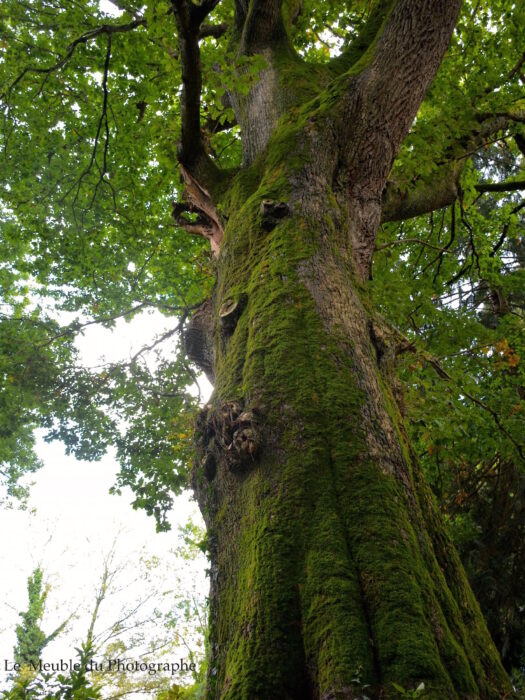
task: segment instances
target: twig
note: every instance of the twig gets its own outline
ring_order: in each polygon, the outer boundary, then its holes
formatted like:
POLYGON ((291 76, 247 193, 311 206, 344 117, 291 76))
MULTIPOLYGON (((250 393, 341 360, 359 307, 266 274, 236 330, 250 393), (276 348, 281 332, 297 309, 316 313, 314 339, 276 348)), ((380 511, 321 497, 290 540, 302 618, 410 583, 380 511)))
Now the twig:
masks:
POLYGON ((412 244, 419 244, 439 251, 444 253, 448 251, 446 248, 439 247, 424 240, 413 238, 409 238, 405 239, 400 239, 383 244, 381 246, 377 246, 375 250, 378 251, 385 249, 394 245, 412 244))
POLYGON ((108 25, 106 24, 88 31, 83 34, 72 42, 69 46, 65 55, 53 65, 46 68, 34 66, 28 66, 22 71, 2 96, 9 95, 21 80, 29 73, 49 74, 63 68, 69 61, 73 55, 77 47, 90 41, 103 34, 111 35, 117 33, 129 32, 140 26, 146 26, 146 20, 141 18, 124 25, 108 25))
MULTIPOLYGON (((489 255, 489 257, 494 257, 496 253, 501 247, 506 239, 506 238, 510 224, 510 222, 506 222, 503 228, 502 232, 499 238, 489 255)), ((525 207, 525 199, 521 203, 511 210, 511 215, 515 214, 525 207)))

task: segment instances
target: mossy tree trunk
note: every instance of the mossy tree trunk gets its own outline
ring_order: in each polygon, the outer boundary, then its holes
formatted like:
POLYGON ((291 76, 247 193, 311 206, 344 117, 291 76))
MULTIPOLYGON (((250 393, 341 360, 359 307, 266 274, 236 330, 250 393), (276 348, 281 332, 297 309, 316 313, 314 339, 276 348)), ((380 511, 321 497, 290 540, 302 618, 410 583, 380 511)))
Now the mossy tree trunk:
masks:
MULTIPOLYGON (((191 195, 214 224, 208 233, 218 251, 217 286, 199 328, 214 351, 202 365, 215 374, 215 390, 210 404, 200 414, 196 437, 198 458, 192 482, 208 527, 212 561, 209 698, 277 699, 328 699, 360 697, 364 684, 370 697, 395 697, 393 682, 410 689, 424 681, 428 698, 500 698, 510 687, 478 608, 407 439, 391 369, 395 337, 371 309, 365 289, 381 213, 381 197, 394 157, 447 47, 460 2, 379 1, 366 29, 356 65, 355 46, 328 68, 305 68, 289 47, 281 2, 237 3, 238 46, 240 52, 264 54, 267 66, 249 95, 230 95, 243 133, 244 167, 232 179, 218 178, 206 156, 187 138, 195 124, 183 113, 183 163, 191 195), (212 200, 221 216, 209 215, 212 200)), ((180 14, 178 31, 189 33, 190 21, 180 14)), ((188 102, 192 85, 184 84, 188 102)), ((186 68, 195 60, 188 51, 186 68)))

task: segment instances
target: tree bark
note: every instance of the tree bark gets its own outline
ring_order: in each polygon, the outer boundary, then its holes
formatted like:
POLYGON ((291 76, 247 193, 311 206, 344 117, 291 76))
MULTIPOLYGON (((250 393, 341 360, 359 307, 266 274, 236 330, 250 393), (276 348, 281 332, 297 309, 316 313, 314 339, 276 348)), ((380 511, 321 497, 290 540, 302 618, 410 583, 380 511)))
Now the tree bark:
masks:
MULTIPOLYGON (((219 203, 226 223, 217 263, 217 278, 207 330, 213 343, 214 395, 198 418, 193 486, 208 528, 211 558, 209 698, 332 700, 362 697, 396 697, 394 683, 410 689, 424 681, 427 698, 499 698, 512 689, 407 438, 392 370, 394 351, 391 332, 370 306, 365 285, 381 214, 381 197, 394 157, 444 53, 460 3, 404 1, 385 5, 385 27, 362 71, 343 73, 312 101, 296 107, 297 80, 293 98, 285 92, 281 77, 301 70, 300 62, 283 48, 282 24, 276 20, 275 3, 237 2, 242 49, 267 53, 269 69, 249 96, 235 101, 245 143, 245 164, 219 203), (270 126, 266 112, 253 108, 261 100, 273 108, 270 126), (254 35, 258 17, 265 31, 254 35)), ((304 65, 303 80, 314 81, 311 70, 304 65)))
POLYGON ((413 688, 423 680, 432 698, 498 698, 510 687, 481 615, 410 447, 390 381, 392 353, 388 332, 373 314, 355 268, 348 239, 347 212, 339 206, 328 184, 309 160, 302 174, 295 173, 295 187, 290 191, 278 166, 267 170, 255 192, 250 192, 250 172, 238 177, 236 202, 219 260, 219 280, 214 298, 216 387, 212 403, 201 415, 198 437, 199 464, 194 473, 194 486, 208 527, 212 556, 210 698, 355 698, 362 692, 353 678, 371 685, 375 697, 391 697, 394 683, 413 688), (268 231, 261 216, 261 203, 281 195, 290 202, 290 213, 268 231), (241 302, 241 310, 229 326, 219 324, 220 308, 230 301, 241 302))

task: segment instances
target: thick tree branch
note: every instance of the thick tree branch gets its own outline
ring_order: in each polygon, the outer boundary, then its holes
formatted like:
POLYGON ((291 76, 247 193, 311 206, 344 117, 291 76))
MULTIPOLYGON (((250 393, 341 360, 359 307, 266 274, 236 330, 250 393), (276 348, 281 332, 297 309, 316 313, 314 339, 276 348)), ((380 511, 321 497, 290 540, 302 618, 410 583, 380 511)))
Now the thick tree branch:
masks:
POLYGON ((490 125, 491 120, 499 120, 507 124, 510 122, 525 123, 525 110, 514 110, 510 109, 506 111, 499 111, 482 113, 478 113, 477 117, 480 122, 485 122, 490 125))
POLYGON ((200 113, 202 82, 199 42, 203 21, 216 6, 220 0, 206 0, 199 5, 195 5, 189 0, 171 0, 177 25, 179 44, 179 54, 182 75, 181 108, 181 139, 178 152, 179 162, 200 182, 206 186, 210 186, 210 182, 217 177, 217 169, 207 155, 201 134, 200 113))
POLYGON ((379 2, 375 3, 366 21, 358 35, 340 55, 332 59, 331 64, 335 69, 341 72, 345 71, 352 67, 361 59, 372 44, 389 13, 395 4, 395 0, 379 0, 379 2))
POLYGON ((479 193, 494 192, 507 192, 525 190, 525 180, 516 180, 514 181, 507 181, 496 183, 481 182, 476 185, 475 188, 479 193))
POLYGON ((447 48, 458 16, 461 0, 398 0, 377 43, 371 63, 361 74, 357 86, 360 101, 359 110, 361 119, 372 136, 368 143, 360 144, 361 158, 368 158, 373 154, 383 161, 383 176, 385 180, 401 142, 408 132, 427 90, 437 71, 447 48))
POLYGON ((461 169, 455 162, 444 167, 432 176, 428 182, 420 181, 411 190, 405 191, 400 189, 394 179, 388 182, 383 194, 381 214, 381 222, 398 221, 408 219, 443 208, 454 202, 459 194, 458 182, 461 169))
POLYGON ((222 37, 227 32, 230 27, 230 25, 226 23, 215 24, 202 24, 200 28, 198 38, 202 39, 210 37, 217 39, 222 37))
POLYGON ((238 124, 235 120, 231 121, 227 119, 223 119, 224 115, 222 114, 218 117, 214 117, 208 116, 204 124, 205 130, 210 134, 215 134, 232 129, 232 128, 238 124))
POLYGON ((181 139, 178 151, 178 158, 186 188, 183 194, 183 202, 173 203, 173 214, 176 224, 191 234, 201 235, 209 241, 214 255, 218 255, 223 235, 223 228, 218 216, 213 200, 208 189, 220 180, 220 171, 207 154, 202 134, 200 118, 201 104, 202 76, 199 45, 199 40, 206 36, 222 36, 228 29, 228 25, 204 25, 204 21, 209 14, 218 4, 220 0, 204 0, 198 5, 188 0, 171 0, 178 32, 179 46, 179 57, 182 71, 181 112, 181 139), (196 215, 195 219, 189 218, 187 214, 196 215))
MULTIPOLYGON (((295 60, 299 64, 301 59, 296 56, 285 28, 285 22, 289 23, 296 9, 294 0, 235 0, 235 28, 233 39, 239 56, 252 56, 256 54, 260 57, 258 73, 256 79, 250 80, 250 87, 248 92, 233 85, 228 91, 229 104, 233 109, 242 134, 243 166, 248 166, 263 151, 276 127, 279 119, 291 105, 295 98, 296 85, 291 85, 289 90, 283 88, 285 66, 290 66, 295 60)), ((247 74, 247 68, 241 65, 238 70, 239 77, 247 74)))
POLYGON ((242 30, 242 35, 240 48, 242 53, 254 53, 278 42, 286 37, 281 11, 283 0, 237 0, 236 5, 236 26, 242 30))
MULTIPOLYGON (((445 170, 442 177, 436 176, 426 183, 421 182, 414 190, 404 193, 397 188, 394 180, 388 183, 383 196, 381 222, 398 221, 409 219, 418 216, 449 206, 457 199, 459 192, 458 182, 460 169, 453 166, 445 170)), ((500 193, 525 190, 525 180, 497 182, 491 183, 482 182, 475 185, 475 189, 481 194, 493 192, 500 193)))
POLYGON ((337 175, 338 185, 345 193, 351 209, 350 218, 354 223, 349 231, 357 271, 364 278, 368 277, 375 244, 375 238, 381 217, 381 195, 401 143, 407 134, 428 88, 438 69, 449 43, 459 12, 461 0, 398 0, 392 10, 364 68, 357 76, 351 69, 346 78, 345 93, 337 108, 341 121, 341 157, 337 175))
MULTIPOLYGON (((450 161, 442 164, 428 180, 418 179, 408 191, 401 189, 394 178, 388 181, 382 197, 381 222, 405 220, 443 208, 452 204, 457 199, 459 178, 468 157, 485 145, 488 139, 510 127, 511 120, 503 116, 476 115, 478 120, 485 119, 471 134, 462 136, 449 149, 450 161)), ((499 183, 477 183, 476 190, 482 194, 488 192, 503 192, 523 189, 523 181, 518 180, 499 183)))
POLYGON ((200 100, 202 85, 202 79, 198 38, 200 25, 195 16, 192 3, 188 0, 173 0, 173 5, 177 26, 179 42, 179 52, 182 74, 181 113, 181 142, 178 155, 180 162, 189 166, 201 156, 204 150, 200 132, 200 100))

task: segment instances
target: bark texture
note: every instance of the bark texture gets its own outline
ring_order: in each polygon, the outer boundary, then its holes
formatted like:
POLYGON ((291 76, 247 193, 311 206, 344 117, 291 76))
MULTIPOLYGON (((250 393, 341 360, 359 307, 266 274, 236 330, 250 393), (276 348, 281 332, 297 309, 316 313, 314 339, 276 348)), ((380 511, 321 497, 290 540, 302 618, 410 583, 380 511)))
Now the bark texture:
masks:
POLYGON ((377 697, 395 696, 392 683, 414 688, 422 680, 433 698, 500 698, 509 685, 457 556, 449 541, 408 442, 389 382, 389 346, 371 326, 382 327, 369 307, 354 264, 348 234, 348 210, 340 207, 330 185, 334 158, 313 158, 322 137, 326 154, 333 153, 326 135, 312 135, 308 143, 296 144, 308 164, 269 166, 260 178, 250 171, 239 176, 232 198, 232 212, 220 258, 218 287, 215 295, 216 389, 211 405, 203 411, 198 435, 199 465, 194 472, 194 486, 209 529, 212 556, 210 698, 354 698, 363 694, 356 677, 377 697), (291 213, 268 232, 261 219, 261 202, 286 197, 291 213), (245 295, 244 307, 232 327, 221 329, 218 319, 220 305, 245 295), (236 442, 244 429, 244 454, 236 442))
POLYGON ((350 69, 342 56, 331 73, 303 66, 287 45, 278 2, 236 2, 240 52, 263 52, 269 66, 248 96, 231 96, 243 131, 245 166, 220 198, 226 224, 217 263, 217 282, 205 326, 216 380, 212 401, 199 415, 196 437, 198 457, 192 482, 208 528, 212 563, 209 698, 326 700, 396 696, 393 682, 410 689, 424 681, 428 698, 500 698, 510 690, 509 682, 410 446, 392 387, 390 333, 370 307, 365 288, 381 214, 382 195, 394 158, 445 51, 460 2, 411 0, 379 3, 383 15, 373 17, 374 31, 350 69), (286 91, 292 75, 294 88, 286 91))

